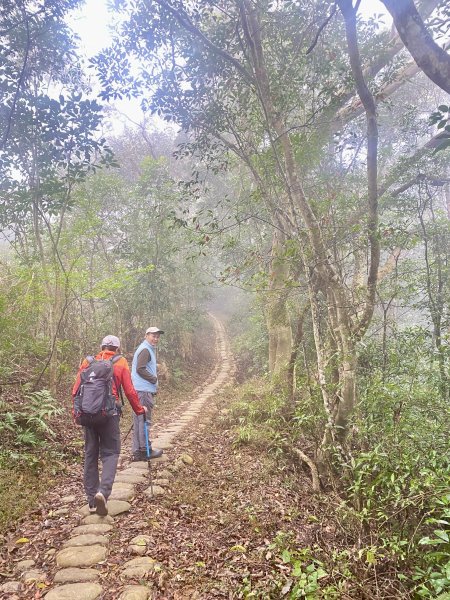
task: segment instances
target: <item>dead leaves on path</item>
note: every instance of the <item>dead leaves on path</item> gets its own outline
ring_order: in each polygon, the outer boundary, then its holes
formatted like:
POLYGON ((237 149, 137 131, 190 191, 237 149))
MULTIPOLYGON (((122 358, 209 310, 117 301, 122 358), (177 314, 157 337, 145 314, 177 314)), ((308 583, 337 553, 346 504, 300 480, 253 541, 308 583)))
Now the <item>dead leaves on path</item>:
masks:
MULTIPOLYGON (((121 565, 130 558, 129 542, 141 533, 150 537, 145 555, 156 560, 161 566, 138 581, 151 587, 153 600, 211 600, 216 598, 231 599, 244 597, 246 588, 257 586, 260 591, 269 593, 281 581, 286 582, 288 568, 273 548, 273 540, 279 530, 288 529, 297 532, 299 542, 306 545, 312 542, 319 524, 308 522, 306 503, 300 508, 298 495, 285 486, 286 473, 261 455, 248 449, 238 450, 232 447, 230 434, 215 426, 213 421, 206 425, 192 424, 177 445, 173 460, 184 454, 192 457, 192 464, 186 464, 174 473, 170 494, 152 500, 141 494, 137 496, 128 515, 120 518, 120 526, 111 531, 108 558, 99 566, 100 576, 105 593, 101 600, 117 600, 125 582, 121 578, 121 565)), ((74 509, 80 505, 81 467, 77 467, 76 473, 52 495, 47 498, 47 506, 24 520, 14 536, 9 539, 0 570, 10 574, 16 563, 24 558, 32 558, 40 569, 48 573, 48 582, 52 581, 54 570, 54 549, 61 547, 73 525, 79 523, 74 509), (61 493, 77 495, 77 500, 68 506, 70 513, 58 516, 61 493)), ((21 600, 41 598, 44 591, 33 586, 21 600)), ((211 404, 205 411, 214 415, 216 408, 211 404)), ((161 465, 153 471, 154 476, 168 465, 161 465)))

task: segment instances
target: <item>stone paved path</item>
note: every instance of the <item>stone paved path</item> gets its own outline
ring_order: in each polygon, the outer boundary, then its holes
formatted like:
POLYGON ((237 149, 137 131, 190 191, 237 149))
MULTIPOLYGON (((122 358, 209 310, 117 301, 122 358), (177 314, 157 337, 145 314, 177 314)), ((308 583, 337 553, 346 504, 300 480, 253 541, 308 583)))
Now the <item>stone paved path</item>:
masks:
MULTIPOLYGON (((194 391, 191 397, 182 404, 180 416, 163 427, 154 426, 153 446, 166 450, 162 457, 152 461, 150 470, 146 462, 130 462, 122 457, 108 505, 109 516, 103 517, 90 513, 87 505, 80 507, 78 511, 82 518, 80 524, 68 531, 66 540, 60 549, 49 548, 47 554, 55 561, 57 569, 49 588, 47 588, 49 573, 36 568, 34 560, 24 560, 16 564, 17 578, 0 586, 1 597, 16 600, 36 597, 25 595, 31 591, 30 584, 35 583, 35 588, 50 589, 45 596, 45 600, 94 600, 102 598, 104 593, 103 581, 108 578, 108 572, 103 568, 110 554, 109 537, 121 524, 121 518, 130 511, 137 486, 144 486, 143 493, 157 503, 157 496, 169 492, 170 480, 175 476, 182 476, 182 466, 192 463, 192 458, 186 454, 176 455, 176 438, 188 427, 193 427, 204 403, 212 398, 230 381, 234 367, 223 325, 217 318, 211 315, 216 333, 217 359, 215 368, 205 383, 194 391)), ((119 550, 125 555, 119 563, 115 558, 114 570, 120 569, 120 579, 124 584, 115 597, 119 600, 147 600, 152 592, 145 582, 145 576, 151 571, 158 568, 157 557, 146 556, 149 549, 147 545, 151 539, 145 532, 149 527, 147 521, 136 521, 134 529, 140 532, 129 538, 127 547, 119 550)), ((74 497, 61 498, 61 506, 54 511, 62 517, 70 512, 67 506, 74 502, 74 497)), ((133 514, 127 516, 128 520, 137 516, 133 514)))

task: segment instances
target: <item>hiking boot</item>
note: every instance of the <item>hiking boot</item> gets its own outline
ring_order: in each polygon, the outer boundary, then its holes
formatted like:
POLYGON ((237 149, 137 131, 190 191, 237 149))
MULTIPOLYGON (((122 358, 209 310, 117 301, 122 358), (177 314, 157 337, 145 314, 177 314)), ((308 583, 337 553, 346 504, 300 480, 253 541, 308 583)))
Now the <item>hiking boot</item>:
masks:
POLYGON ((108 513, 107 502, 103 494, 99 491, 95 496, 94 502, 95 500, 96 513, 100 516, 106 516, 108 513))
POLYGON ((156 449, 156 448, 150 450, 150 456, 147 458, 151 459, 155 459, 161 457, 163 454, 163 450, 161 449, 156 449))
POLYGON ((159 449, 150 449, 150 453, 148 457, 146 451, 141 449, 133 454, 132 460, 133 462, 138 461, 147 461, 150 459, 154 459, 158 458, 163 455, 163 450, 159 449))
POLYGON ((139 451, 134 452, 132 458, 132 462, 138 462, 147 461, 147 456, 145 451, 143 451, 139 450, 139 451))
POLYGON ((94 504, 89 503, 89 513, 91 514, 95 514, 97 509, 96 508, 95 504, 93 503, 94 504))

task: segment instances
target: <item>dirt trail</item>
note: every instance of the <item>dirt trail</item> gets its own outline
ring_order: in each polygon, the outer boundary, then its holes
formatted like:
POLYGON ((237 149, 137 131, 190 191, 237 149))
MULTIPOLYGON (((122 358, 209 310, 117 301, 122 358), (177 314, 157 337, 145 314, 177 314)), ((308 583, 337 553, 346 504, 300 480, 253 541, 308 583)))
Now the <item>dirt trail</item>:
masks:
POLYGON ((172 489, 177 480, 188 478, 193 460, 188 452, 184 452, 186 441, 206 414, 205 404, 217 411, 214 398, 232 379, 234 367, 223 325, 217 318, 211 315, 216 335, 216 366, 207 380, 168 416, 154 426, 152 435, 154 447, 163 448, 165 452, 162 458, 152 461, 150 470, 147 463, 130 463, 129 458, 122 456, 109 504, 109 516, 90 515, 87 505, 79 507, 82 490, 81 481, 73 482, 71 489, 64 488, 64 494, 57 491, 49 495, 48 518, 24 523, 19 536, 10 541, 8 547, 10 560, 2 566, 0 597, 12 600, 25 600, 44 597, 48 600, 146 600, 150 598, 170 598, 162 591, 168 572, 155 548, 159 545, 157 515, 171 506, 172 489), (165 504, 165 509, 159 508, 159 504, 165 504))

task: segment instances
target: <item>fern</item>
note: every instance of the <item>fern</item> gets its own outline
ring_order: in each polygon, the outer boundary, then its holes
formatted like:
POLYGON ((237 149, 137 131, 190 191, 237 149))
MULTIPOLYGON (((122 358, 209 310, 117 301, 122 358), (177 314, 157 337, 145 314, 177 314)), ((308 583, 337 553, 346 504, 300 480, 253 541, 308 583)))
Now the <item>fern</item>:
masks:
POLYGON ((64 409, 59 404, 57 400, 53 398, 48 390, 42 390, 25 395, 27 403, 26 408, 21 408, 13 412, 9 410, 4 411, 7 405, 4 401, 0 401, 0 412, 3 413, 0 422, 0 432, 7 433, 11 439, 10 445, 15 447, 24 445, 34 447, 44 445, 46 436, 54 437, 56 434, 50 426, 48 420, 63 413, 64 409))
POLYGON ((17 424, 17 418, 15 414, 10 412, 5 412, 4 417, 0 423, 0 432, 3 430, 7 430, 13 432, 17 431, 16 430, 17 424))
POLYGON ((53 437, 55 436, 55 432, 50 427, 46 421, 46 419, 50 419, 63 413, 63 409, 51 395, 49 391, 44 389, 27 395, 26 397, 29 402, 29 411, 27 412, 26 421, 27 425, 39 431, 44 432, 53 437))
POLYGON ((29 446, 38 446, 41 440, 39 438, 36 433, 29 429, 18 432, 17 437, 17 442, 29 446))

